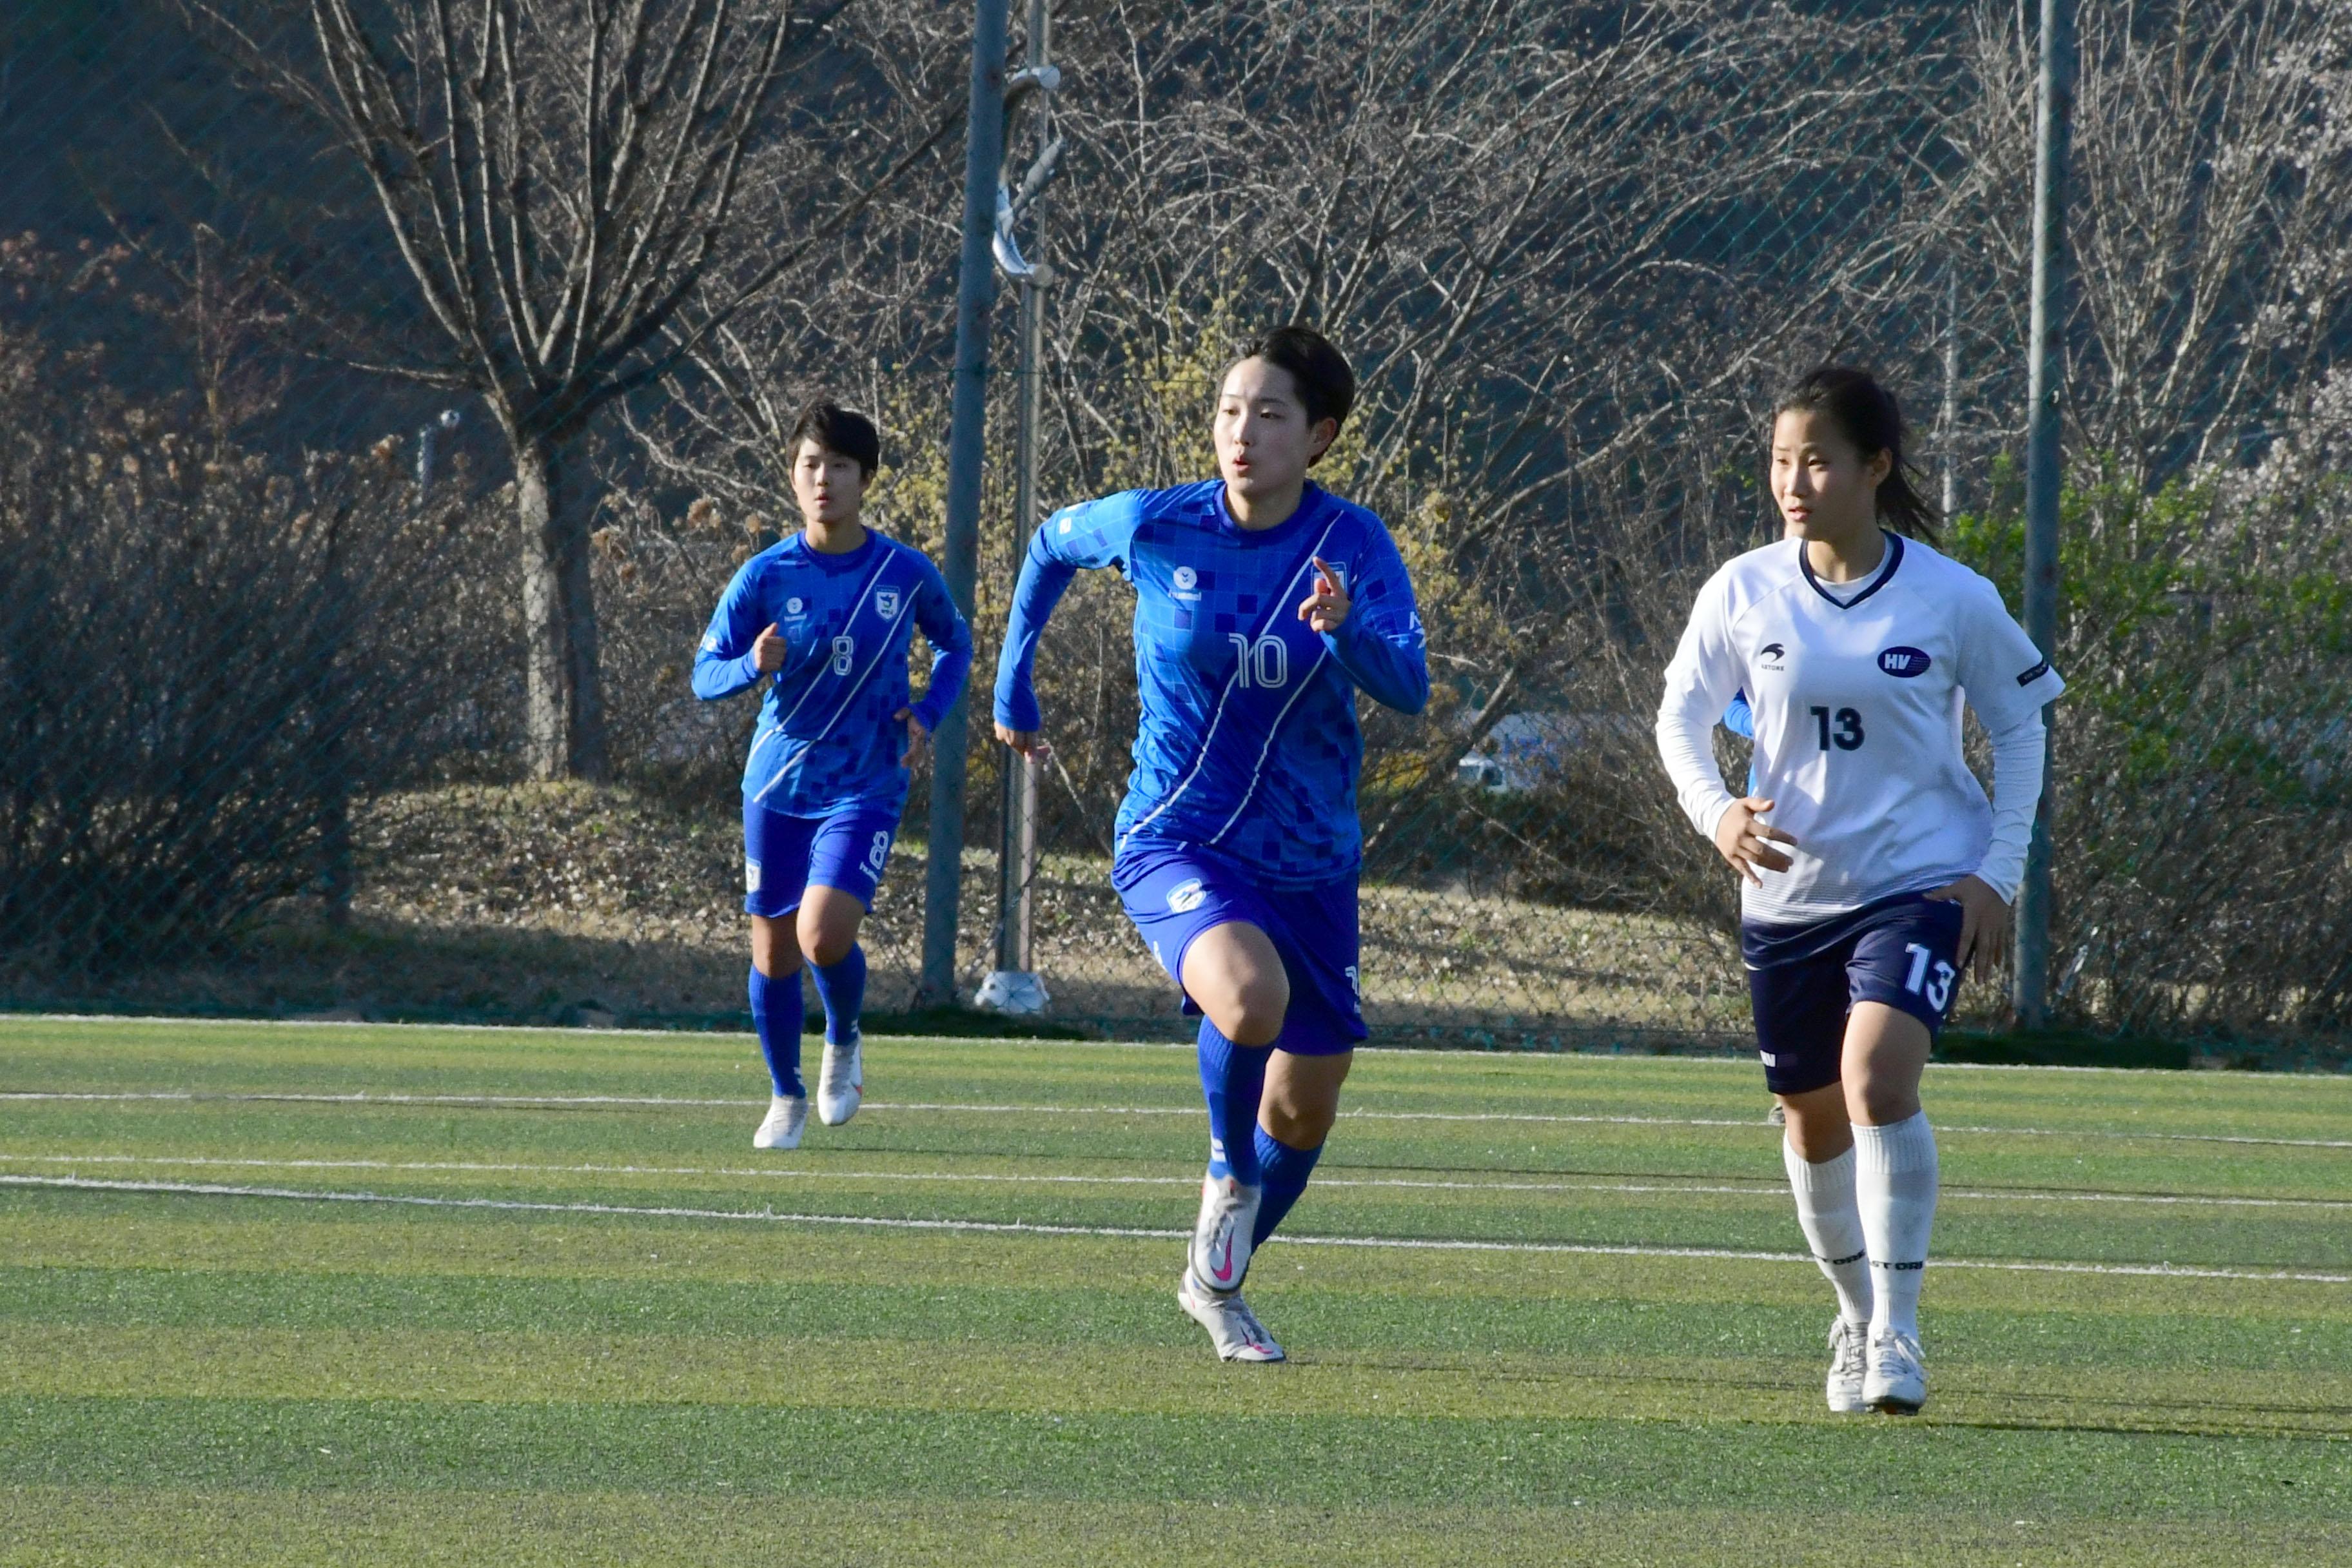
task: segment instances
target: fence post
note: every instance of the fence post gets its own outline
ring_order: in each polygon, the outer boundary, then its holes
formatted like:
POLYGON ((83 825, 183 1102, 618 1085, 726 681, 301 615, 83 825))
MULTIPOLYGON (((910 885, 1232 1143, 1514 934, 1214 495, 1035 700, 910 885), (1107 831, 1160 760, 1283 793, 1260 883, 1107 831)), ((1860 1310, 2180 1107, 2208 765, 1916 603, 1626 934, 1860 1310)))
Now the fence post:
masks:
MULTIPOLYGON (((2075 72, 2073 0, 2042 0, 2035 139, 2032 291, 2030 330, 2030 395, 2023 609, 2025 629, 2044 656, 2054 656, 2058 599, 2058 531, 2062 484, 2061 416, 2066 255, 2064 241, 2065 187, 2075 72)), ((2045 1027, 2050 1020, 2050 948, 2052 890, 2051 805, 2055 786, 2055 731, 2017 908, 2013 1005, 2016 1026, 2022 1030, 2045 1027)), ((2055 716, 2045 707, 2046 728, 2055 716)))
MULTIPOLYGON (((942 574, 958 609, 969 618, 974 614, 991 320, 994 293, 992 241, 1003 145, 1008 0, 976 0, 968 120, 967 149, 942 574)), ((969 702, 961 697, 943 713, 933 739, 923 948, 917 1006, 942 1006, 955 1004, 969 702)))
MULTIPOLYGON (((1001 184, 996 247, 998 265, 1018 279, 1020 345, 1013 543, 1013 571, 1018 574, 1038 512, 1038 432, 1042 416, 1042 370, 1046 291, 1055 280, 1047 265, 1021 257, 1013 232, 1013 222, 1052 175, 1060 144, 1053 136, 1049 107, 1060 76, 1049 64, 1051 13, 1048 0, 1029 0, 1024 69, 1008 93, 1008 116, 1021 99, 1036 99, 1040 152, 1016 194, 1011 190, 1009 170, 1001 184)), ((1013 1015, 1042 1014, 1050 1000, 1033 961, 1033 889, 1035 879, 1037 761, 1006 750, 1000 751, 1002 801, 998 900, 993 966, 974 999, 978 1006, 1013 1015)))

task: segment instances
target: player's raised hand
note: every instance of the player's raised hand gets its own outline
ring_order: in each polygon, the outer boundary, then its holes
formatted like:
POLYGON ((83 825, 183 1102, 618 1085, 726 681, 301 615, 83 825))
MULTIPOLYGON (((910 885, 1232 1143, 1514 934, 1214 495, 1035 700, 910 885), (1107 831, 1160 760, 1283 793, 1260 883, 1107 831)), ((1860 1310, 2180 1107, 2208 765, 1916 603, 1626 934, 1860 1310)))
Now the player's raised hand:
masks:
POLYGON ((1973 960, 1973 977, 1980 984, 1989 982, 2008 950, 2012 909, 1993 888, 1972 874, 1924 895, 1929 900, 1958 902, 1963 910, 1963 922, 1955 961, 1963 973, 1970 972, 1973 960))
POLYGON ((908 745, 901 758, 901 765, 912 769, 927 751, 929 731, 910 707, 902 707, 892 715, 894 719, 904 723, 907 729, 908 745))
POLYGON ((1785 870, 1793 863, 1788 855, 1771 847, 1774 842, 1793 846, 1798 842, 1790 835, 1757 820, 1776 805, 1771 798, 1750 796, 1734 802, 1719 820, 1715 835, 1716 845, 1726 861, 1758 887, 1762 885, 1758 869, 1785 870))
POLYGON ((993 725, 996 739, 1024 756, 1043 762, 1050 753, 1050 746, 1039 731, 1015 731, 1000 722, 993 725))
POLYGON ((1348 616, 1353 602, 1347 587, 1328 563, 1318 556, 1312 558, 1317 574, 1317 581, 1311 595, 1298 606, 1297 616, 1319 634, 1328 634, 1336 631, 1348 616))
POLYGON ((776 623, 771 623, 755 639, 752 650, 756 668, 761 674, 772 674, 782 668, 786 659, 788 646, 776 623))

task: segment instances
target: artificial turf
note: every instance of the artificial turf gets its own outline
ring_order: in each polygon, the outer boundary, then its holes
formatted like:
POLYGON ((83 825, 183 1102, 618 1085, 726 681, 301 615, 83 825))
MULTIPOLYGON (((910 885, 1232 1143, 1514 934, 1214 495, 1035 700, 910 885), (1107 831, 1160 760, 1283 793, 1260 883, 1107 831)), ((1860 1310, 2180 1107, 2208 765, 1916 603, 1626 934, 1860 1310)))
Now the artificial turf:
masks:
POLYGON ((749 1040, 720 1037, 13 1019, 1 1022, 0 1214, 0 1563, 426 1562, 1455 1562, 2322 1563, 2352 1559, 2352 1088, 2343 1078, 1937 1068, 1927 1078, 1946 1190, 1924 1314, 1932 1402, 1920 1418, 1830 1417, 1820 1405, 1828 1289, 1802 1258, 1754 1068, 1708 1060, 1363 1052, 1318 1184, 1252 1272, 1251 1300, 1294 1356, 1281 1368, 1221 1367, 1171 1300, 1204 1137, 1188 1051, 1068 1043, 871 1039, 866 1110, 785 1156, 749 1150, 764 1089, 749 1040))

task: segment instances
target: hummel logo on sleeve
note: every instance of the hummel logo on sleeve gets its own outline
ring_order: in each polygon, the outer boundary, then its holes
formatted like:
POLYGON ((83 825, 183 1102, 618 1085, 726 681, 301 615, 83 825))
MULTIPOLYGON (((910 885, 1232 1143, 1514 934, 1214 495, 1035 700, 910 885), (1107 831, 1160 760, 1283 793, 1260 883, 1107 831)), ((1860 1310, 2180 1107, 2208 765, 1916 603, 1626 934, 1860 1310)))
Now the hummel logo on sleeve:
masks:
POLYGON ((2017 684, 2021 688, 2028 687, 2042 677, 2051 671, 2053 663, 2045 657, 2032 668, 2020 674, 2016 679, 2017 684))

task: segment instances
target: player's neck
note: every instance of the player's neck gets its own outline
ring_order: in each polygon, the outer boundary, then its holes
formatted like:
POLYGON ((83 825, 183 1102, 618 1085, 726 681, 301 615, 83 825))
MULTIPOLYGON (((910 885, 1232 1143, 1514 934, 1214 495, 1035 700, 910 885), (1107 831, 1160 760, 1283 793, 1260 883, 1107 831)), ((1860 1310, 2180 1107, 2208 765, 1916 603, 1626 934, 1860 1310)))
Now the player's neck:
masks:
POLYGON ((845 554, 856 551, 865 542, 867 531, 859 518, 852 517, 834 521, 807 521, 803 531, 810 548, 816 552, 831 555, 845 554))
POLYGON ((1303 478, 1276 491, 1264 492, 1253 497, 1240 494, 1229 481, 1223 490, 1225 507, 1230 517, 1244 531, 1260 531, 1274 529, 1292 517, 1302 503, 1307 480, 1303 478))
POLYGON ((1814 576, 1828 584, 1858 583, 1878 570, 1885 556, 1888 546, 1874 515, 1866 526, 1847 536, 1809 538, 1802 546, 1814 576))

